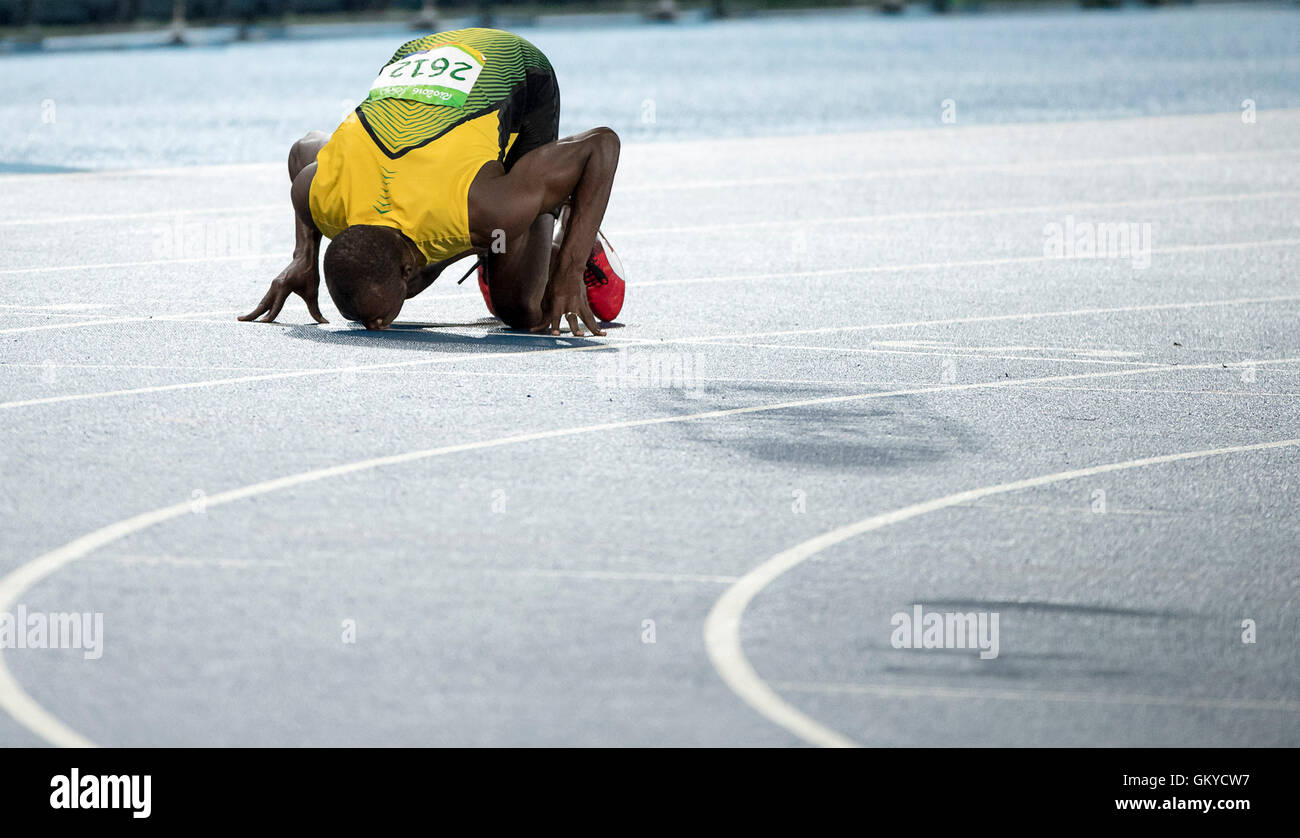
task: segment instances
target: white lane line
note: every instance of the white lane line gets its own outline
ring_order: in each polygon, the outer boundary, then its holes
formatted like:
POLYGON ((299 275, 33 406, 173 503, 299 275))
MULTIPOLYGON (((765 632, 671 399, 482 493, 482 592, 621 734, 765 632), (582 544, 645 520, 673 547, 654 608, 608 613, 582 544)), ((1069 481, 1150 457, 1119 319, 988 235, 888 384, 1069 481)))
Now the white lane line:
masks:
POLYGON ((195 372, 220 371, 279 371, 296 370, 309 368, 218 366, 194 365, 102 364, 58 363, 54 362, 32 363, 24 362, 20 363, 0 362, 0 368, 33 369, 108 370, 191 371, 195 372))
POLYGON ((925 356, 949 358, 974 358, 990 360, 1009 360, 1130 366, 1140 365, 1151 366, 1163 366, 1168 364, 1133 360, 1121 360, 1090 358, 1071 358, 1056 356, 1023 356, 996 354, 980 352, 933 351, 863 347, 843 347, 795 344, 780 344, 732 341, 725 345, 758 348, 837 353, 852 353, 925 356))
POLYGON ((68 172, 14 173, 0 175, 0 183, 8 181, 30 182, 39 179, 54 179, 62 181, 130 179, 140 177, 188 177, 192 176, 223 177, 236 172, 256 171, 267 174, 278 173, 281 178, 288 177, 285 163, 230 163, 129 169, 112 169, 68 172))
POLYGON ((1300 295, 1283 295, 1271 297, 1239 298, 1224 300, 1108 307, 965 317, 897 322, 885 324, 868 324, 787 330, 758 333, 749 332, 675 339, 675 343, 703 343, 760 337, 778 337, 841 333, 864 330, 927 327, 1005 321, 1030 320, 1065 317, 1175 310, 1235 305, 1265 304, 1300 301, 1300 295))
POLYGON ((1299 397, 1300 393, 1290 392, 1265 392, 1245 390, 1172 389, 1140 388, 1122 388, 1064 386, 1042 385, 1033 385, 1025 389, 1034 389, 1087 392, 1116 393, 1152 393, 1178 395, 1222 395, 1238 397, 1250 396, 1261 397, 1299 397))
MULTIPOLYGON (((596 581, 640 581, 677 583, 732 584, 740 578, 732 575, 581 569, 484 567, 477 566, 446 567, 439 572, 513 576, 529 576, 596 581)), ((280 560, 241 559, 190 556, 125 554, 113 555, 100 554, 96 560, 129 565, 160 566, 197 569, 225 569, 258 570, 266 568, 280 568, 293 566, 292 562, 280 560)))
POLYGON ((491 358, 499 358, 541 353, 613 350, 611 346, 604 344, 582 345, 510 352, 476 353, 407 361, 366 364, 338 367, 307 368, 280 372, 150 386, 108 391, 65 395, 13 401, 0 403, 0 409, 11 409, 57 403, 205 388, 215 386, 297 378, 312 376, 395 369, 491 358))
POLYGON ((795 692, 866 695, 882 698, 933 698, 949 700, 996 700, 1057 702, 1136 706, 1185 707, 1189 708, 1300 712, 1300 702, 1284 699, 1202 698, 1137 694, 1112 694, 1075 691, 1058 691, 1022 689, 963 688, 947 687, 795 682, 786 682, 773 685, 778 689, 795 692))
MULTIPOLYGON (((640 289, 691 284, 839 276, 844 275, 946 270, 1055 262, 1085 261, 1081 259, 1066 259, 1039 255, 917 263, 905 263, 805 271, 786 271, 771 273, 720 275, 661 280, 636 281, 634 287, 640 289)), ((0 270, 0 275, 87 269, 101 269, 215 262, 272 260, 285 258, 282 253, 244 256, 142 260, 126 262, 5 269, 0 270)), ((1197 245, 1185 245, 1151 248, 1150 254, 1178 254, 1300 245, 1300 237, 1197 245)), ((39 327, 42 328, 63 328, 97 325, 95 321, 39 327)), ((455 294, 454 298, 471 299, 473 294, 455 294)), ((450 299, 453 295, 440 295, 431 299, 450 299)))
POLYGON ((66 303, 43 305, 9 304, 0 303, 0 308, 21 310, 19 313, 28 312, 50 314, 57 312, 76 312, 76 314, 69 314, 66 316, 84 316, 84 310, 109 307, 107 303, 66 303))
MULTIPOLYGON (((91 317, 107 318, 111 316, 111 312, 93 311, 89 309, 64 311, 23 309, 9 306, 9 310, 2 313, 11 317, 44 318, 66 318, 71 319, 91 317)), ((67 325, 79 325, 75 323, 67 325)))
POLYGON ((291 562, 280 560, 261 560, 214 558, 207 558, 161 555, 133 555, 102 556, 101 560, 130 565, 165 566, 176 567, 257 570, 270 567, 291 567, 291 562))
MULTIPOLYGON (((924 382, 893 379, 828 379, 702 376, 697 374, 691 376, 680 389, 690 389, 691 383, 782 384, 809 386, 830 386, 851 387, 874 386, 922 386, 924 382)), ((521 372, 464 370, 437 370, 426 367, 396 370, 384 369, 376 370, 362 369, 350 371, 361 375, 369 372, 456 377, 479 377, 537 379, 551 379, 567 381, 590 381, 599 383, 602 371, 575 370, 568 373, 521 372)), ((17 368, 36 370, 59 369, 90 370, 110 370, 220 371, 318 372, 320 368, 244 367, 135 365, 98 365, 25 363, 17 364, 0 362, 0 369, 17 368)))
MULTIPOLYGON (((1133 199, 1114 201, 1082 201, 1053 204, 889 213, 869 215, 796 218, 715 224, 618 229, 607 230, 608 234, 615 238, 668 234, 685 235, 772 228, 869 223, 884 223, 901 221, 993 217, 1012 214, 1067 213, 1131 207, 1151 207, 1197 203, 1230 203, 1300 197, 1300 191, 1275 190, 1233 193, 1201 194, 1176 197, 1133 199)), ((28 217, 0 221, 0 227, 103 222, 120 222, 126 220, 185 218, 192 216, 239 216, 289 210, 286 203, 131 213, 28 217)))
POLYGON ((1040 351, 1063 352, 1095 357, 1116 358, 1131 358, 1143 354, 1139 351, 1108 348, 1074 347, 1029 345, 981 346, 957 345, 950 341, 916 340, 872 340, 873 345, 907 348, 936 349, 977 352, 1040 351))
POLYGON ((227 321, 194 320, 190 318, 218 315, 235 315, 233 309, 200 311, 150 316, 138 316, 114 318, 104 318, 93 320, 55 323, 4 329, 0 329, 0 335, 96 326, 101 325, 114 325, 128 323, 161 321, 166 322, 182 321, 189 322, 213 322, 222 323, 227 321))
MULTIPOLYGON (((398 369, 459 361, 476 361, 488 358, 520 356, 538 352, 608 349, 624 346, 702 344, 748 338, 777 337, 884 329, 906 328, 1136 312, 1191 309, 1206 307, 1264 304, 1300 300, 1300 294, 1275 297, 1251 298, 1038 312, 875 324, 869 324, 767 332, 754 332, 668 339, 611 339, 602 344, 507 353, 479 353, 420 360, 298 370, 255 376, 243 376, 147 387, 54 396, 5 402, 0 402, 0 410, 79 401, 266 381, 315 375, 325 375, 387 369, 398 369)), ((521 334, 516 336, 522 339, 547 337, 521 334)), ((493 335, 510 335, 514 333, 502 332, 493 335)))
MULTIPOLYGON (((1036 504, 1001 504, 973 502, 957 505, 962 508, 989 509, 1005 512, 1014 510, 1019 511, 1047 512, 1056 514, 1083 515, 1091 516, 1097 514, 1090 506, 1056 506, 1036 504)), ((1176 513, 1168 510, 1127 509, 1108 506, 1105 514, 1127 515, 1149 517, 1170 517, 1176 513)))
MULTIPOLYGON (((1002 379, 989 382, 936 386, 807 399, 645 419, 628 420, 549 430, 433 448, 374 458, 302 472, 207 496, 205 510, 335 477, 447 455, 592 433, 706 420, 812 406, 841 404, 901 396, 936 394, 989 388, 996 389, 1042 382, 1121 377, 1179 370, 1220 368, 1221 364, 1207 364, 1198 366, 1130 369, 1016 380, 1002 379)), ((187 500, 150 511, 108 525, 33 559, 0 578, 0 612, 10 611, 27 590, 67 565, 121 539, 164 522, 192 514, 192 500, 187 500)), ((56 718, 27 695, 10 672, 0 648, 0 704, 16 721, 56 746, 82 747, 94 744, 56 718)), ((1258 361, 1259 365, 1300 363, 1300 357, 1258 361)), ((966 497, 967 493, 956 496, 962 502, 984 496, 966 497)), ((750 572, 736 585, 744 585, 754 574, 750 572)))
POLYGON ((1300 153, 1294 149, 1270 149, 1244 152, 1204 152, 1100 158, 1076 158, 984 164, 968 164, 839 172, 814 173, 756 178, 726 178, 619 185, 618 193, 627 193, 736 188, 891 179, 904 179, 914 177, 948 177, 959 174, 1004 173, 1018 176, 1053 170, 1136 165, 1141 166, 1160 163, 1212 162, 1225 159, 1237 160, 1294 156, 1300 153))
POLYGON ((995 495, 1117 471, 1201 458, 1298 446, 1298 438, 1149 457, 1060 472, 963 491, 863 519, 812 538, 773 556, 746 574, 720 597, 705 620, 704 637, 709 658, 725 682, 742 700, 769 720, 811 744, 827 747, 855 747, 857 743, 811 718, 780 697, 756 672, 744 654, 740 632, 744 612, 752 600, 775 580, 824 550, 860 535, 936 511, 995 495))
POLYGON ((279 253, 253 254, 238 256, 220 256, 140 260, 86 264, 76 264, 49 266, 40 266, 0 269, 0 275, 8 275, 80 270, 96 270, 129 267, 146 267, 150 266, 244 261, 251 262, 276 259, 288 261, 284 251, 279 253))
MULTIPOLYGON (((694 374, 676 389, 683 390, 694 389, 693 385, 700 383, 757 384, 786 384, 798 386, 833 386, 848 387, 879 386, 900 387, 923 386, 923 382, 892 379, 863 380, 841 379, 768 378, 760 377, 713 377, 694 374)), ((394 371, 400 373, 409 372, 413 374, 453 377, 488 377, 538 379, 555 379, 567 381, 591 381, 597 384, 597 392, 607 389, 622 389, 624 385, 604 387, 600 385, 602 373, 608 374, 609 370, 597 370, 593 372, 578 369, 571 373, 515 372, 497 371, 441 370, 417 368, 394 371)))
MULTIPOLYGON (((1235 151, 1183 152, 1136 156, 1024 160, 1009 163, 969 164, 867 170, 852 172, 814 172, 784 177, 715 179, 676 182, 632 183, 620 187, 620 191, 634 192, 707 188, 890 178, 943 176, 971 172, 1008 172, 1013 173, 1101 166, 1146 165, 1158 163, 1211 162, 1227 159, 1238 160, 1292 156, 1300 153, 1290 148, 1235 151)), ((220 164, 132 169, 0 175, 0 182, 31 183, 42 178, 60 181, 93 180, 126 180, 149 177, 227 177, 232 173, 251 172, 269 177, 285 177, 284 163, 251 163, 247 164, 220 164)), ((1049 128, 1055 125, 1076 128, 1086 123, 1076 122, 1060 122, 976 127, 972 130, 996 128, 1006 131, 1017 127, 1035 129, 1049 128)), ((831 136, 852 143, 862 133, 851 133, 831 136)), ((765 145, 764 137, 747 141, 752 145, 765 145)), ((826 140, 828 135, 811 135, 811 141, 826 140)), ((1287 108, 1269 112, 1280 117, 1287 113, 1287 108)), ((779 137, 777 141, 793 141, 798 137, 779 137)), ((846 163, 856 168, 858 161, 853 160, 846 163)), ((878 140, 880 135, 873 132, 870 137, 878 140)), ((905 135, 919 132, 904 130, 905 135)))
MULTIPOLYGON (((706 276, 675 279, 638 281, 634 285, 639 288, 705 283, 774 279, 782 279, 890 272, 922 271, 1054 262, 1086 261, 1082 258, 1072 259, 1035 255, 1026 256, 916 263, 901 263, 871 266, 804 271, 788 271, 772 273, 706 276)), ((285 260, 284 253, 220 257, 160 259, 105 263, 0 269, 0 275, 98 269, 237 261, 285 260)), ((1169 246, 1150 249, 1150 254, 1175 254, 1300 245, 1298 237, 1240 242, 1169 246)))
POLYGON ((1203 203, 1239 202, 1300 197, 1300 191, 1263 191, 1255 192, 1197 195, 1181 197, 1064 203, 1045 205, 1009 206, 955 210, 921 211, 868 215, 797 218, 716 224, 610 230, 609 235, 616 239, 647 235, 671 235, 711 234, 728 231, 809 226, 826 226, 846 224, 885 223, 901 221, 994 217, 1015 214, 1068 213, 1126 208, 1203 203))
MULTIPOLYGON (((637 289, 680 285, 778 279, 776 280, 848 275, 921 271, 948 271, 961 268, 995 267, 1042 263, 1060 263, 1090 261, 1082 258, 1063 258, 1036 255, 936 262, 888 264, 873 266, 752 274, 736 274, 661 280, 636 281, 632 287, 637 289)), ((1274 247, 1287 247, 1300 245, 1300 237, 1243 242, 1173 246, 1150 249, 1151 254, 1176 254, 1274 247)), ((1117 260, 1090 260, 1095 263, 1117 260)), ((1120 259, 1119 264, 1126 264, 1120 259)))
POLYGON ((157 218, 187 218, 192 216, 225 215, 243 215, 267 212, 274 210, 290 211, 289 203, 279 204, 265 204, 225 207, 221 208, 181 209, 143 212, 108 214, 92 214, 34 217, 0 220, 0 227, 26 226, 48 224, 74 224, 100 222, 116 222, 157 218))
POLYGON ((723 575, 625 571, 575 570, 529 568, 514 569, 506 568, 455 568, 450 571, 465 570, 470 572, 516 576, 533 576, 596 581, 640 581, 678 583, 733 584, 739 577, 723 575))

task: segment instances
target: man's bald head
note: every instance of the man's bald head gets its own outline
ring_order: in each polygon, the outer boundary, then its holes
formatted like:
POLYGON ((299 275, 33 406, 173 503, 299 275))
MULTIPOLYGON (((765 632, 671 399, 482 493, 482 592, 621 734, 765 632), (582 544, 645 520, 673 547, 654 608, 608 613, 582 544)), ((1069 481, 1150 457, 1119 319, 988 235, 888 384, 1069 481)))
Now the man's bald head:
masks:
POLYGON ((368 225, 357 225, 345 229, 329 243, 324 256, 324 275, 327 288, 337 308, 345 318, 362 323, 368 329, 384 329, 398 316, 407 293, 406 280, 415 269, 415 248, 406 237, 393 228, 368 225))

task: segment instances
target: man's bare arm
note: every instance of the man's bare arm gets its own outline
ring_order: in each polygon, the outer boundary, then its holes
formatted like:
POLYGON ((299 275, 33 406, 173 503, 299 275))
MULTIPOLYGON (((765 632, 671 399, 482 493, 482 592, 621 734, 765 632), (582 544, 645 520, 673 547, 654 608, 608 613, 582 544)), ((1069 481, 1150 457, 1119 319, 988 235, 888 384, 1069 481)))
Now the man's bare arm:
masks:
POLYGON ((290 197, 295 216, 295 248, 290 264, 273 280, 270 287, 256 308, 251 312, 238 318, 242 321, 253 321, 265 314, 261 322, 272 322, 279 314, 289 295, 295 293, 303 298, 312 317, 319 323, 327 323, 318 307, 319 274, 319 251, 322 235, 312 220, 309 204, 310 188, 316 169, 315 154, 328 138, 319 132, 313 132, 296 143, 290 152, 289 163, 292 182, 290 197))
POLYGON ((533 330, 559 334, 559 326, 566 318, 574 334, 581 334, 578 317, 596 334, 604 334, 588 305, 582 280, 584 268, 608 203, 619 155, 619 139, 611 129, 599 128, 540 147, 522 157, 508 173, 495 177, 476 179, 470 194, 470 218, 476 240, 488 241, 497 228, 504 231, 508 241, 523 233, 538 216, 569 200, 571 207, 567 230, 542 302, 541 324, 533 330))

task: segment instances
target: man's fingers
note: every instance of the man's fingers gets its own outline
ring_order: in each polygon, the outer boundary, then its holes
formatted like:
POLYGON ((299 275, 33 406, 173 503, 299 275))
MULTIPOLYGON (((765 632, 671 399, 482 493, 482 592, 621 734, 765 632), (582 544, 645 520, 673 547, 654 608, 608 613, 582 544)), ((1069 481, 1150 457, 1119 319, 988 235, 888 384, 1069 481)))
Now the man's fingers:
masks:
POLYGON ((604 336, 605 332, 599 326, 599 320, 592 312, 589 305, 584 303, 580 311, 581 317, 593 334, 597 336, 604 336))
POLYGON ((585 336, 583 323, 594 336, 605 336, 605 331, 599 327, 600 320, 592 312, 589 305, 583 300, 577 303, 574 310, 566 311, 561 307, 546 313, 542 323, 529 330, 534 333, 548 333, 554 336, 560 336, 560 327, 567 323, 571 333, 575 336, 585 336))
POLYGON ((265 312, 269 308, 263 303, 259 303, 258 307, 249 313, 238 317, 237 320, 246 322, 254 320, 265 312))
POLYGON ((583 319, 594 336, 604 336, 606 332, 598 326, 598 319, 593 316, 595 315, 584 315, 583 319))
POLYGON ((319 324, 327 324, 329 321, 321 314, 317 299, 310 297, 304 296, 309 313, 319 324))
POLYGON ((270 323, 275 321, 279 314, 288 296, 288 291, 278 291, 269 312, 260 322, 270 323))
POLYGON ((329 322, 321 313, 318 302, 319 279, 309 276, 305 277, 295 273, 291 274, 292 264, 275 279, 257 307, 251 312, 238 318, 242 321, 253 321, 261 317, 261 322, 275 322, 291 293, 299 295, 304 301, 309 313, 317 323, 325 324, 329 322))
POLYGON ((579 324, 577 316, 574 313, 570 312, 565 315, 572 335, 577 336, 583 336, 584 334, 579 324))
POLYGON ((529 330, 534 333, 555 333, 556 327, 556 320, 550 314, 546 314, 540 324, 529 330))
POLYGON ((327 319, 321 314, 318 303, 319 289, 319 281, 309 283, 307 287, 298 292, 306 304, 309 313, 317 323, 328 323, 327 319))
POLYGON ((267 311, 270 307, 269 302, 272 298, 275 290, 273 288, 267 292, 254 310, 248 314, 236 318, 241 321, 252 321, 267 311))

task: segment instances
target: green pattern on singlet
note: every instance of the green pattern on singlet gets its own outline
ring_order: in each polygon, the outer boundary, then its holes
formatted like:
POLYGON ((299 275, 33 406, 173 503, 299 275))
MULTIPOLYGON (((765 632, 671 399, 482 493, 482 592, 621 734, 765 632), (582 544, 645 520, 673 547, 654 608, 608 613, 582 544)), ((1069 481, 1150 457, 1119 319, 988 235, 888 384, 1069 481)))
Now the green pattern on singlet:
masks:
POLYGON ((493 29, 471 28, 439 33, 410 41, 401 46, 385 66, 416 52, 451 43, 461 43, 478 50, 485 58, 484 66, 464 106, 458 108, 393 98, 363 102, 358 108, 371 133, 390 154, 398 154, 425 143, 464 121, 491 111, 502 104, 517 87, 524 83, 528 70, 552 71, 545 56, 529 42, 511 33, 493 29))

